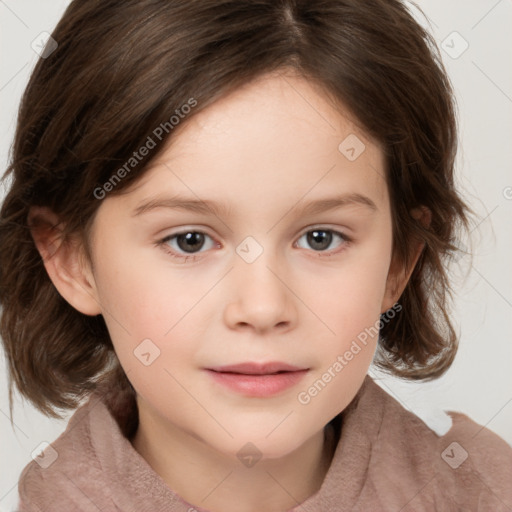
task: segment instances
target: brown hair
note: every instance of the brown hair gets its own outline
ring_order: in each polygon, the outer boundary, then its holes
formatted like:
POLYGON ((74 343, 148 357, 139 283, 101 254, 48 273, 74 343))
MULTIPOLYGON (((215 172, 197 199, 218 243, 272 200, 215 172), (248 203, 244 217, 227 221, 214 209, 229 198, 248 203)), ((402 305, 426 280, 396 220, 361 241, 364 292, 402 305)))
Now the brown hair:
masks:
POLYGON ((8 361, 12 417, 12 384, 42 412, 58 418, 57 409, 77 408, 79 401, 105 381, 127 391, 131 385, 119 365, 102 315, 87 316, 74 309, 61 297, 51 282, 30 233, 27 217, 31 205, 47 206, 62 219, 66 236, 78 233, 90 258, 88 231, 100 203, 93 192, 113 178, 113 172, 125 164, 162 123, 168 122, 158 147, 122 177, 110 194, 119 194, 138 179, 174 132, 169 116, 181 114, 192 97, 196 103, 179 126, 224 95, 262 75, 288 68, 321 85, 328 96, 346 106, 367 134, 381 143, 386 155, 386 176, 392 204, 393 252, 397 260, 408 266, 412 240, 421 239, 426 245, 401 298, 402 312, 381 327, 378 365, 403 378, 428 379, 441 375, 452 363, 458 342, 448 314, 449 285, 445 262, 456 249, 457 228, 467 228, 469 209, 454 188, 454 160, 456 152, 456 119, 453 92, 435 42, 399 0, 205 0, 193 2, 174 0, 73 0, 52 34, 59 47, 36 64, 21 102, 10 165, 4 176, 12 179, 0 213, 0 299, 3 309, 0 330, 8 361), (429 227, 412 218, 410 211, 423 204, 433 213, 429 227))

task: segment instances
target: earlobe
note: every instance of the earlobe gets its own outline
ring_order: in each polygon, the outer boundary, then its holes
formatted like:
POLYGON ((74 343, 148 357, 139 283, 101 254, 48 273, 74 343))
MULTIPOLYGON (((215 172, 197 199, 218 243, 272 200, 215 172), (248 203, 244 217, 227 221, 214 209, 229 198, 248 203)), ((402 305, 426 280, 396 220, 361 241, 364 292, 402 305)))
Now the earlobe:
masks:
MULTIPOLYGON (((411 257, 411 261, 408 270, 393 257, 388 274, 385 293, 382 303, 381 310, 381 314, 384 313, 394 305, 399 299, 407 285, 421 255, 425 246, 425 242, 419 241, 415 244, 411 257)), ((431 211, 426 207, 422 206, 411 211, 411 215, 426 227, 430 226, 431 218, 431 211)))
POLYGON ((90 267, 83 254, 83 249, 80 242, 76 239, 64 239, 62 226, 57 216, 47 207, 31 207, 28 219, 30 230, 36 246, 42 258, 46 270, 52 282, 62 297, 77 310, 86 315, 94 316, 102 313, 99 303, 94 279, 90 267))
POLYGON ((394 305, 398 301, 404 290, 410 278, 424 247, 424 242, 419 242, 416 247, 414 255, 409 268, 407 269, 397 263, 390 266, 390 268, 386 285, 386 289, 381 308, 381 314, 384 313, 394 305))

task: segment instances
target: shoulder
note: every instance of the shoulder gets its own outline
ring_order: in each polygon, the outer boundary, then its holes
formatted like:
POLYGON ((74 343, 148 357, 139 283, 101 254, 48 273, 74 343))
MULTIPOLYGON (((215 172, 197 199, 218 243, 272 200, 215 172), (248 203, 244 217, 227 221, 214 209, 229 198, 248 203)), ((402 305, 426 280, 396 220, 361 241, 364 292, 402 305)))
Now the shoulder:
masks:
POLYGON ((443 477, 445 482, 450 485, 450 492, 461 501, 471 496, 472 504, 478 504, 478 510, 491 510, 495 511, 512 510, 512 447, 495 433, 461 413, 449 412, 453 422, 452 427, 448 433, 439 438, 437 445, 443 463, 443 477))
POLYGON ((90 507, 91 503, 87 496, 87 490, 91 483, 101 472, 97 458, 91 443, 89 416, 93 405, 90 401, 77 409, 71 417, 64 432, 44 449, 37 457, 25 466, 19 478, 18 486, 20 505, 20 511, 59 510, 65 505, 71 510, 86 510, 90 507))
POLYGON ((190 507, 173 491, 166 484, 139 453, 133 447, 125 433, 133 430, 132 420, 136 420, 137 413, 131 409, 133 402, 115 394, 111 396, 94 393, 88 401, 74 412, 65 431, 47 448, 48 452, 41 460, 32 462, 26 466, 21 475, 18 486, 20 503, 19 512, 80 511, 101 510, 131 512, 146 510, 186 510, 190 507))
POLYGON ((382 405, 381 421, 375 441, 376 457, 380 471, 385 467, 396 470, 393 478, 402 478, 405 485, 418 492, 411 503, 424 501, 435 505, 438 510, 512 511, 512 447, 493 432, 461 413, 449 412, 452 422, 451 428, 445 435, 439 436, 420 419, 372 381, 370 392, 374 401, 378 400, 382 405))

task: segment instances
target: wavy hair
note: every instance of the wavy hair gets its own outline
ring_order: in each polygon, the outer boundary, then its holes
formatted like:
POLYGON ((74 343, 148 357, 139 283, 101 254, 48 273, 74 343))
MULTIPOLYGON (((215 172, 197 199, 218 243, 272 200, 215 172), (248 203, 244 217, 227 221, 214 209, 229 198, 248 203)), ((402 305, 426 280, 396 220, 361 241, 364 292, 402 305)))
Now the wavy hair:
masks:
MULTIPOLYGON (((457 250, 457 233, 468 226, 469 209, 454 185, 454 163, 457 147, 456 105, 451 85, 433 37, 415 19, 401 0, 122 0, 73 0, 51 35, 59 47, 36 64, 21 101, 9 165, 3 179, 10 179, 0 213, 0 333, 8 362, 11 415, 13 385, 44 414, 61 418, 56 409, 77 408, 80 400, 105 383, 129 392, 133 390, 116 357, 103 316, 87 316, 74 309, 59 294, 48 276, 33 240, 27 218, 31 205, 49 207, 64 223, 64 236, 79 235, 90 257, 88 233, 100 202, 94 195, 164 121, 182 108, 192 96, 197 103, 181 126, 218 99, 262 75, 288 68, 321 85, 327 97, 348 109, 359 125, 382 145, 386 159, 386 177, 391 200, 394 258, 408 266, 412 241, 421 240, 426 245, 401 298, 402 312, 380 329, 378 366, 406 379, 430 379, 440 376, 451 365, 457 349, 457 338, 449 316, 450 285, 446 268, 447 259, 457 250), (429 227, 411 217, 412 209, 422 205, 430 209, 432 216, 429 227)), ((161 143, 121 180, 110 193, 119 194, 142 176, 150 163, 176 131, 163 132, 161 143)))

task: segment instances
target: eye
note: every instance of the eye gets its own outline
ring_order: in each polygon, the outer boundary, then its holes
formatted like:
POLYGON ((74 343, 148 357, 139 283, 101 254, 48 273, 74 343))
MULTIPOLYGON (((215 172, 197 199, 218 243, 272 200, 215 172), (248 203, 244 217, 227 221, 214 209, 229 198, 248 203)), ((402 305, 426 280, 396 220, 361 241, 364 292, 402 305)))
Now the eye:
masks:
POLYGON ((326 252, 328 248, 336 237, 341 240, 341 249, 333 251, 328 251, 328 254, 319 254, 319 256, 330 256, 339 252, 344 249, 346 245, 350 244, 351 239, 343 233, 331 229, 319 228, 315 228, 304 233, 299 239, 298 243, 304 236, 308 244, 317 252, 326 252))
MULTIPOLYGON (((205 240, 208 238, 213 242, 212 238, 204 232, 192 230, 190 230, 170 235, 159 241, 157 244, 161 246, 172 257, 186 261, 189 260, 195 260, 196 258, 195 254, 205 245, 205 240)), ((215 244, 214 242, 209 248, 213 247, 215 244)))
MULTIPOLYGON (((188 230, 166 236, 156 244, 162 247, 164 251, 172 257, 185 262, 191 260, 196 260, 201 249, 205 247, 205 242, 208 238, 211 242, 206 250, 218 246, 209 235, 202 231, 188 230)), ((304 233, 299 239, 300 240, 305 237, 307 242, 319 256, 331 256, 340 252, 351 242, 351 239, 343 233, 330 229, 322 228, 315 228, 304 233), (327 250, 336 237, 340 240, 341 249, 328 251, 327 250)))

